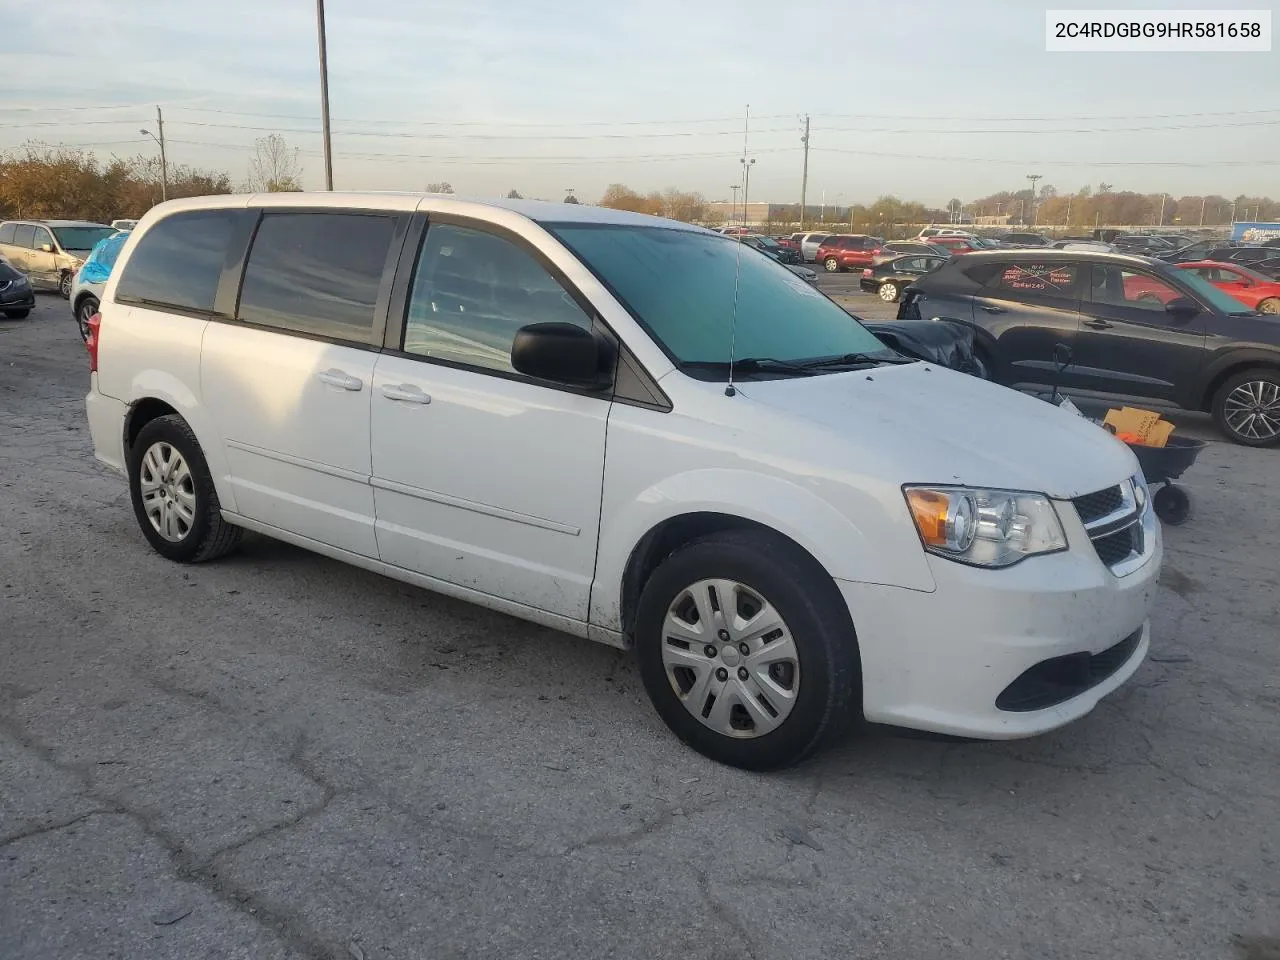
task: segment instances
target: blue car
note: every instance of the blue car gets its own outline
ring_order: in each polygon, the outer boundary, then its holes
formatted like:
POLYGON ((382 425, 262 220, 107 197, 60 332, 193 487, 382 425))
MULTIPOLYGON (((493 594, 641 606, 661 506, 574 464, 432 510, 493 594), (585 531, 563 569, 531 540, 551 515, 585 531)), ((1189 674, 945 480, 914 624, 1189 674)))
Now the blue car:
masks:
POLYGON ((74 317, 78 324, 82 338, 87 339, 89 330, 87 321, 98 311, 103 289, 121 249, 130 235, 129 231, 120 231, 99 241, 74 277, 70 299, 74 317))

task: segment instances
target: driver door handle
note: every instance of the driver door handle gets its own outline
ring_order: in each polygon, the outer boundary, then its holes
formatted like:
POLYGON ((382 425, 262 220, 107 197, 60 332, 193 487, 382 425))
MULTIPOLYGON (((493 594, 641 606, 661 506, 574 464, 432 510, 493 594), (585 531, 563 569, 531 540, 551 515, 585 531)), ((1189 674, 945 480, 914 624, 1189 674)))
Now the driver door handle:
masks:
POLYGON ((995 314, 999 314, 1007 312, 1005 308, 989 304, 980 304, 980 309, 988 313, 995 314))
POLYGON ((1093 318, 1082 321, 1084 326, 1099 330, 1112 328, 1113 324, 1105 320, 1093 318))
POLYGON ((317 376, 321 382, 350 391, 358 391, 362 389, 363 384, 362 380, 336 368, 332 368, 321 372, 317 376))
POLYGON ((421 404, 427 404, 431 403, 431 397, 414 384, 389 384, 381 386, 381 394, 389 400, 421 404))

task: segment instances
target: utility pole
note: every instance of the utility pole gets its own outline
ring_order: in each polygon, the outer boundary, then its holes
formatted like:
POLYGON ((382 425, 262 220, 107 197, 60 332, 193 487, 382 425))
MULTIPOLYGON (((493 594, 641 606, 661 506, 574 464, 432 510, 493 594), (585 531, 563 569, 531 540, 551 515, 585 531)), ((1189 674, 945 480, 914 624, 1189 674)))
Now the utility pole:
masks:
POLYGON ((810 120, 809 115, 805 115, 804 133, 801 139, 803 146, 803 167, 800 206, 800 230, 804 231, 805 219, 805 209, 807 186, 807 174, 809 154, 809 140, 810 120))
POLYGON ((325 23, 324 0, 316 0, 319 59, 321 88, 322 131, 325 172, 325 190, 333 191, 332 159, 330 127, 325 23))
POLYGON ((162 200, 167 200, 167 190, 168 184, 166 147, 161 108, 157 104, 157 121, 159 145, 161 153, 162 193, 162 200))
POLYGON ((1065 219, 1064 222, 1064 228, 1069 229, 1070 223, 1071 204, 1073 198, 1069 195, 1065 219))
POLYGON ((1167 195, 1162 193, 1161 196, 1161 202, 1158 225, 1163 226, 1163 218, 1167 195))
POLYGON ((1031 225, 1034 226, 1036 217, 1035 196, 1036 183, 1043 175, 1027 175, 1027 179, 1031 182, 1031 216, 1032 220, 1031 225))
POLYGON ((162 189, 162 201, 167 200, 167 185, 168 187, 166 148, 164 136, 161 108, 157 105, 157 126, 158 136, 145 129, 140 129, 140 133, 153 139, 158 145, 160 149, 162 189))
POLYGON ((1205 208, 1207 201, 1207 195, 1202 198, 1202 206, 1200 214, 1199 225, 1202 227, 1204 224, 1205 208))

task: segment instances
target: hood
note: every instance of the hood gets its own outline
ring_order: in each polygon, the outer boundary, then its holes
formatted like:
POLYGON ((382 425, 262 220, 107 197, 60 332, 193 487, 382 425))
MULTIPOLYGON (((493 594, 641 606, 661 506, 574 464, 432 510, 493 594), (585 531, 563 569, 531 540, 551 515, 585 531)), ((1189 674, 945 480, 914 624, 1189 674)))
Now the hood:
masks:
POLYGON ((1128 447, 1091 422, 1048 403, 980 379, 923 362, 802 378, 740 382, 739 393, 780 413, 819 425, 847 444, 847 460, 877 460, 895 476, 883 478, 895 483, 949 483, 1040 492, 1057 499, 1068 499, 1115 485, 1139 470, 1136 458, 1128 447))

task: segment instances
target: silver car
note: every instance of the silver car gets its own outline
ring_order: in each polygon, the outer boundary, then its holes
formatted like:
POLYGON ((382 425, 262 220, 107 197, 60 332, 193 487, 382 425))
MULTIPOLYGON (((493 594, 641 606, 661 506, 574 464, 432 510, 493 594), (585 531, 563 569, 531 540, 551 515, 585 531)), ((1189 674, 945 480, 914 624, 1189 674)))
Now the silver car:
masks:
POLYGON ((822 242, 832 234, 825 232, 804 233, 800 239, 800 248, 801 256, 804 262, 816 262, 818 249, 822 242))
POLYGON ((87 340, 89 330, 88 321, 99 309, 103 289, 118 255, 129 235, 129 231, 119 231, 99 241, 94 247, 82 265, 77 269, 71 282, 70 300, 73 314, 83 339, 87 340))

